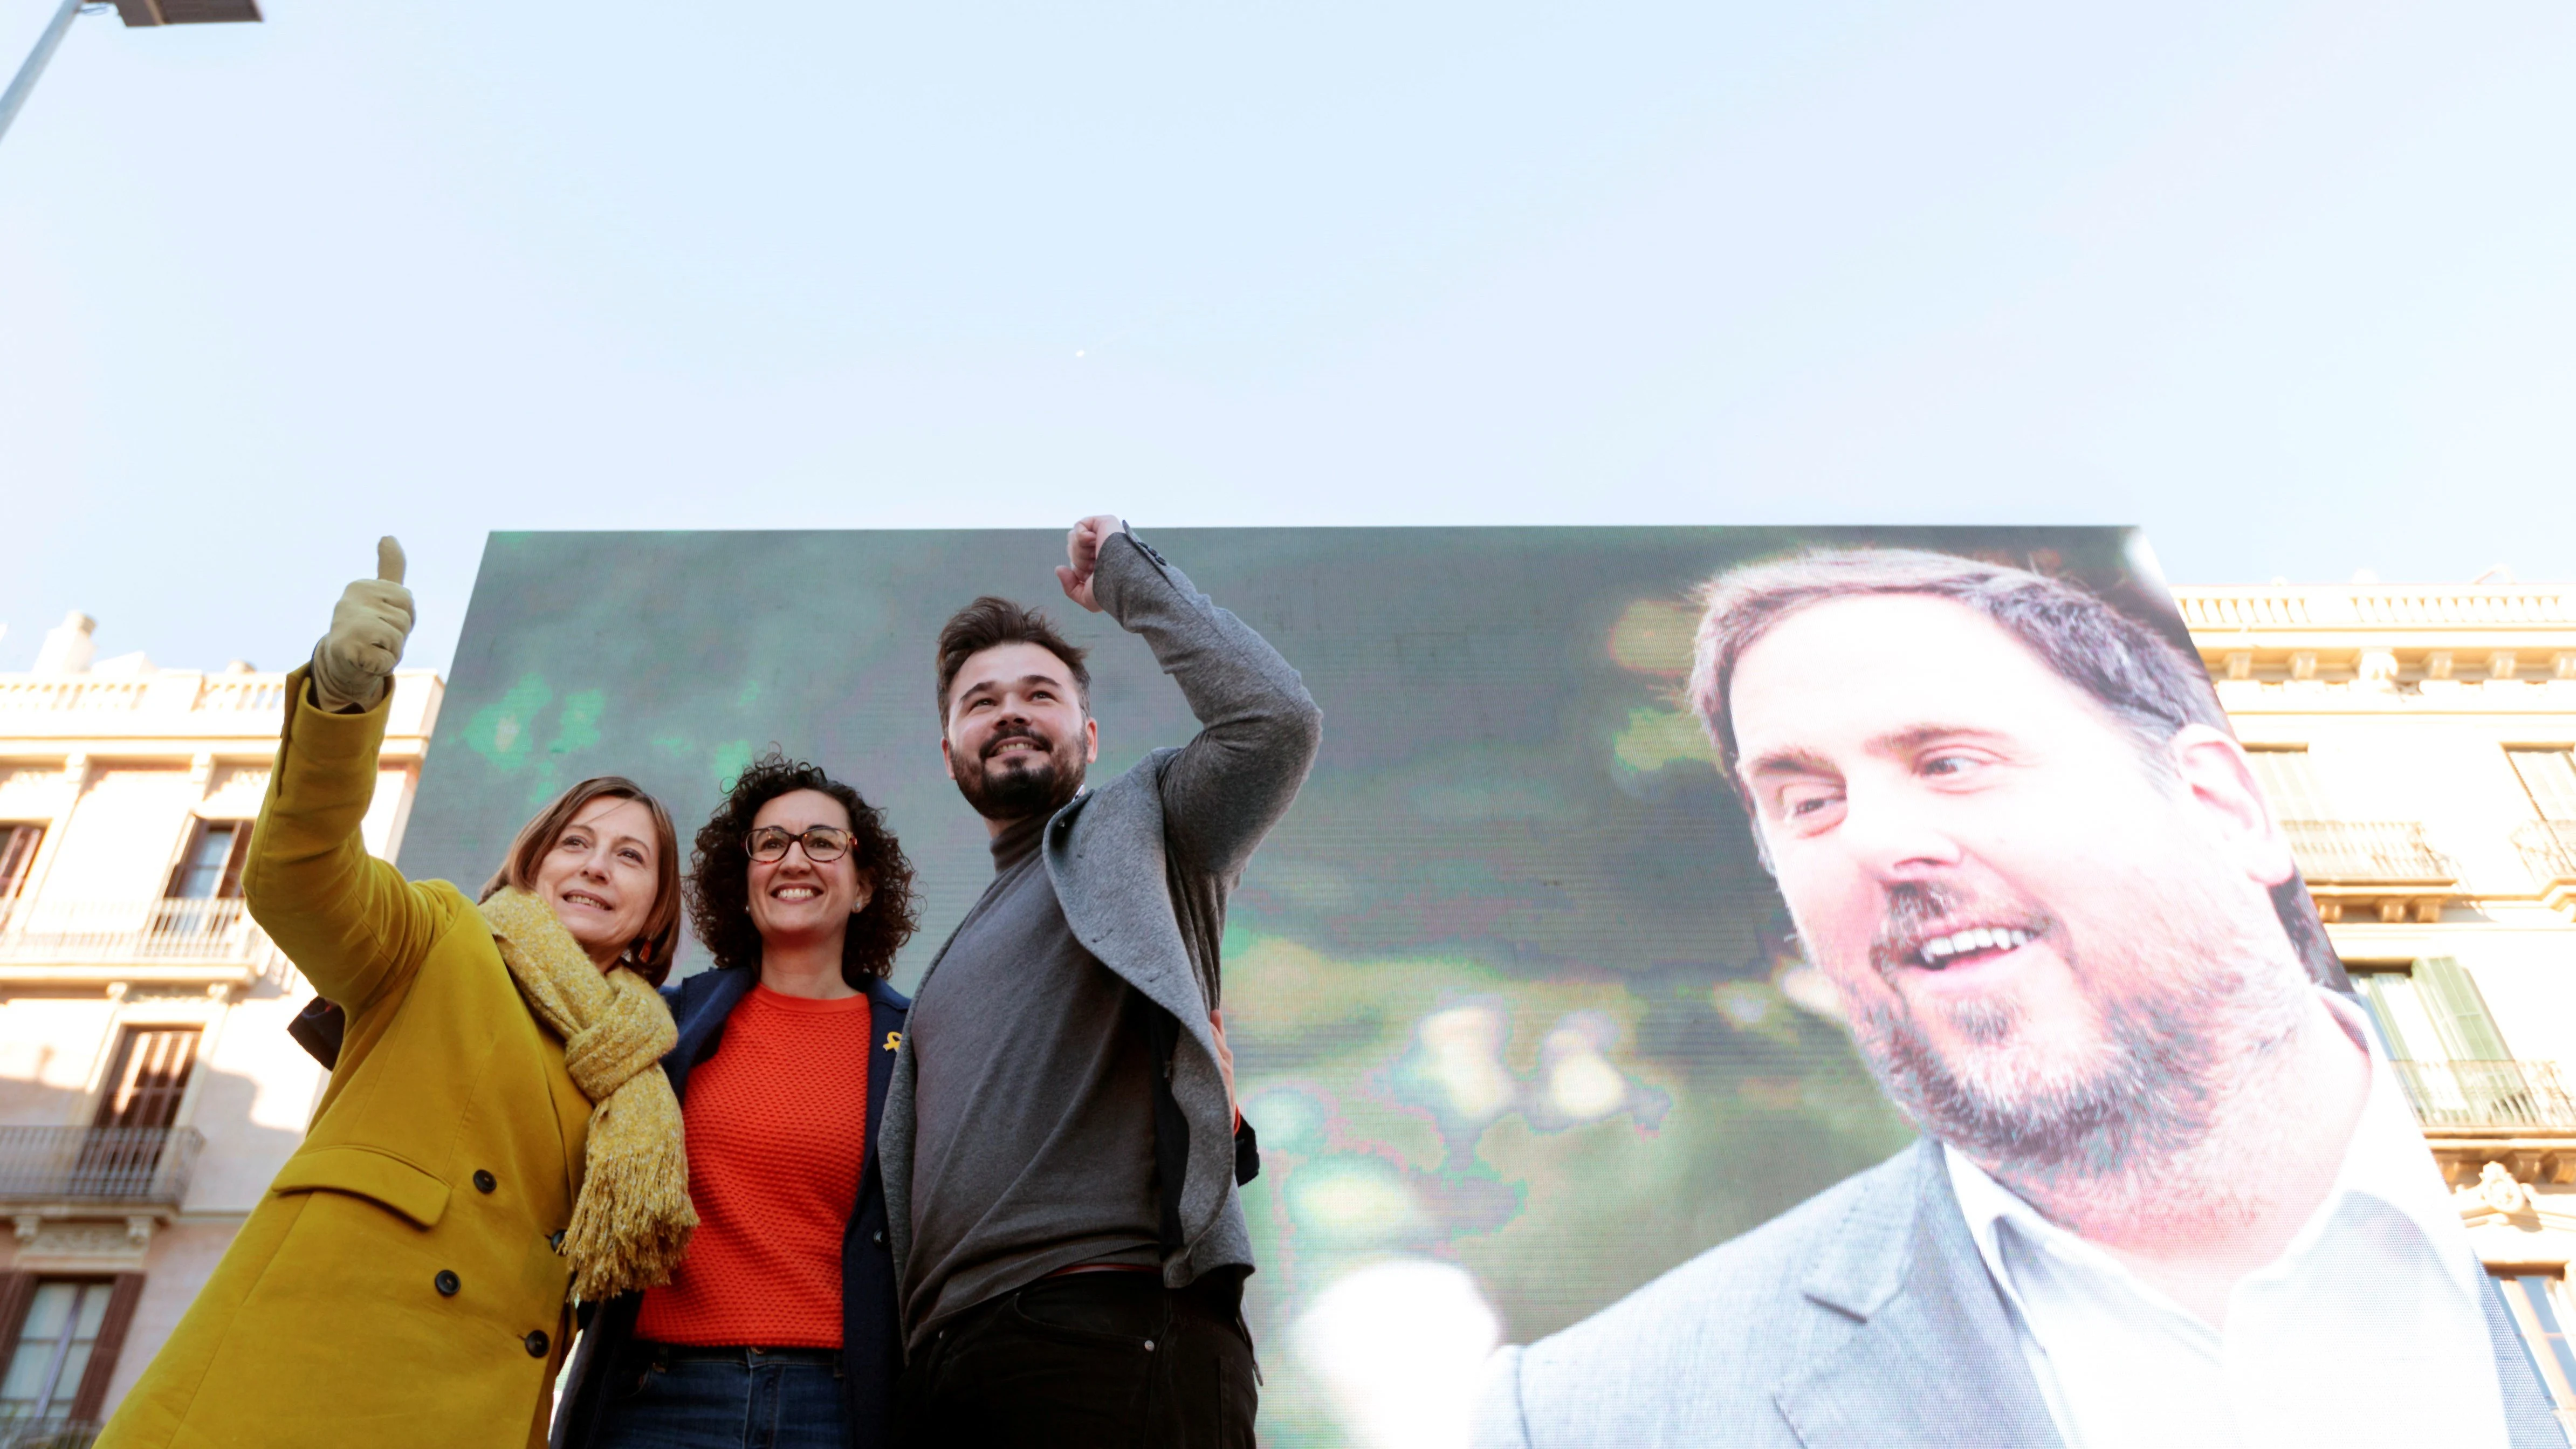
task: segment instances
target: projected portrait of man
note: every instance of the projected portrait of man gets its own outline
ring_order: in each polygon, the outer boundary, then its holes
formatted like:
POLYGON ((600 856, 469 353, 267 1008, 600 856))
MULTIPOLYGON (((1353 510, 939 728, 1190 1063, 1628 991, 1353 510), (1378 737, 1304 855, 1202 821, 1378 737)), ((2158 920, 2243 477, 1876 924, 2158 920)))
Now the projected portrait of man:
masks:
POLYGON ((1706 590, 1691 692, 1811 961, 1833 984, 1863 1060, 1924 1140, 1553 1338, 1496 1356, 1478 1406, 1478 1442, 1491 1446, 1876 1445, 2563 1445, 2519 1338, 2472 1249, 2390 1069, 2372 1057, 2358 1008, 2318 983, 2302 951, 2318 934, 2289 852, 2195 658, 2087 593, 2034 573, 1936 553, 1844 549, 1721 574, 1706 590))

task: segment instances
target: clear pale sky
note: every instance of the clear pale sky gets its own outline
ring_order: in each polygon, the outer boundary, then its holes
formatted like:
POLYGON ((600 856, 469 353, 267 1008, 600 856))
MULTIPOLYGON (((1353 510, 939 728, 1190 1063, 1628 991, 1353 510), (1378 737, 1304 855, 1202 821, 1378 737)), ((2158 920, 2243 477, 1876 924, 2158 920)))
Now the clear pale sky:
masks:
MULTIPOLYGON (((267 24, 127 31, 110 14, 81 19, 0 155, 0 669, 22 669, 67 608, 99 615, 98 647, 178 666, 293 663, 388 530, 407 543, 424 612, 411 663, 446 666, 486 529, 1052 526, 1104 509, 1150 525, 1760 522, 2139 522, 2175 581, 2464 579, 2501 560, 2525 578, 2575 578, 2576 11, 2559 0, 2130 6, 1350 4, 1332 0, 1046 5, 494 5, 266 0, 267 24)), ((0 0, 0 68, 15 68, 51 0, 0 0)))

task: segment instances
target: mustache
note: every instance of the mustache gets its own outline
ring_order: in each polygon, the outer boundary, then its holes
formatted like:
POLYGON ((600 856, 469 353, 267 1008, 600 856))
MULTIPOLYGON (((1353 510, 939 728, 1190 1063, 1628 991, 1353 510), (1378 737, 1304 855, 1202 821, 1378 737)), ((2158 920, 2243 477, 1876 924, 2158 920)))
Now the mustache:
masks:
POLYGON ((1884 914, 1868 950, 1871 963, 1884 978, 1891 975, 1897 967, 1923 965, 1919 954, 1927 940, 1943 927, 1955 929, 1973 917, 1991 924, 2011 923, 2035 936, 2047 933, 2055 924, 2048 914, 2027 903, 2010 900, 1985 900, 1974 893, 1935 881, 1902 881, 1886 887, 1884 914))
POLYGON ((1025 739, 1034 743, 1039 750, 1051 756, 1054 748, 1053 742, 1042 732, 1027 723, 1003 724, 978 754, 980 760, 989 761, 1004 744, 1013 739, 1025 739))

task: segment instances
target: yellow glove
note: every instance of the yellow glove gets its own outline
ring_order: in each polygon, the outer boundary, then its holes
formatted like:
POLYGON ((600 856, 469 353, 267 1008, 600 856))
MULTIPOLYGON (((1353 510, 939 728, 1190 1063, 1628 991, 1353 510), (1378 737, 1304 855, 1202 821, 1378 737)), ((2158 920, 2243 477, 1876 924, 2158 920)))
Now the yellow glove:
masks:
POLYGON ((415 616, 412 594, 402 584, 406 559, 396 538, 380 538, 378 578, 349 583, 335 608, 331 628, 315 647, 310 674, 316 703, 325 710, 369 709, 383 699, 415 616))

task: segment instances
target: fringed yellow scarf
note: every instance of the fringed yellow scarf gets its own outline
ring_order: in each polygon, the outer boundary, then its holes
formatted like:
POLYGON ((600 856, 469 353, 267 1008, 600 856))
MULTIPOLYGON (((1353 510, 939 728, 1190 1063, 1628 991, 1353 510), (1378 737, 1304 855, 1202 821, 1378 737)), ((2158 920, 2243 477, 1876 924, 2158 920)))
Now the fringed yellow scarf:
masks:
POLYGON ((622 965, 603 972, 574 941, 542 899, 519 888, 504 888, 479 907, 530 1010, 565 1041, 565 1064, 577 1087, 592 1101, 583 1174, 562 1251, 574 1266, 573 1296, 595 1302, 668 1281, 698 1221, 689 1197, 682 1113, 658 1061, 676 1042, 676 1028, 666 1004, 650 984, 622 965))

